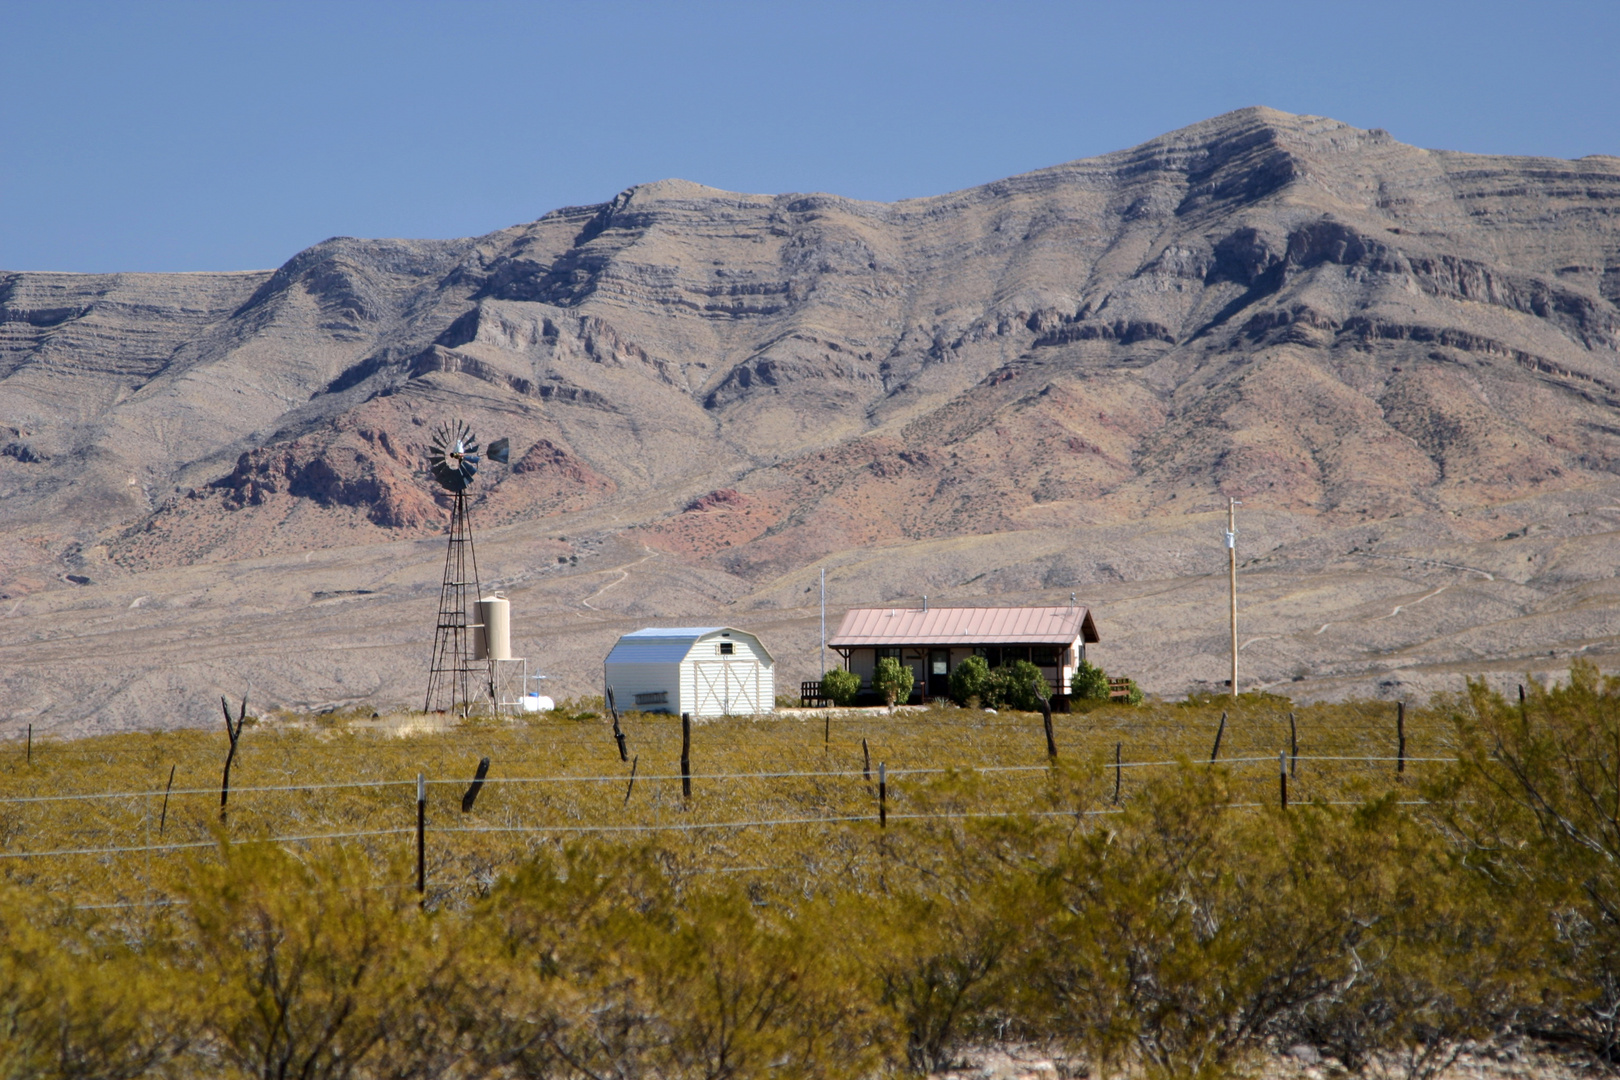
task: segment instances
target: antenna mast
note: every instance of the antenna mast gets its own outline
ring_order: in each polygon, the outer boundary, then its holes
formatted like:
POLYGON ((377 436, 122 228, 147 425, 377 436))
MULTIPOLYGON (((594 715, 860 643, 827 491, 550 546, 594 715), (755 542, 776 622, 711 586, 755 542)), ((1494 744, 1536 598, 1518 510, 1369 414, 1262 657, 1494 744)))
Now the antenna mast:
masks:
POLYGON ((821 646, 820 658, 822 675, 826 675, 827 667, 825 658, 826 644, 826 594, 825 567, 821 567, 820 576, 820 612, 821 646))

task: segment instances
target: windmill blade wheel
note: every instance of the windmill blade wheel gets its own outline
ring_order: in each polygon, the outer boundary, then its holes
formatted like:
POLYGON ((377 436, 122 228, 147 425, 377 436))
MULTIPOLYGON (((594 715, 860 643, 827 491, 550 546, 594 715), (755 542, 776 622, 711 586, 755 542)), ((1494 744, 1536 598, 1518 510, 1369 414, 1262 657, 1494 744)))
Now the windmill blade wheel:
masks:
POLYGON ((464 491, 476 475, 479 461, 478 444, 471 430, 463 421, 442 423, 431 442, 429 452, 429 467, 434 478, 442 487, 454 492, 464 491))

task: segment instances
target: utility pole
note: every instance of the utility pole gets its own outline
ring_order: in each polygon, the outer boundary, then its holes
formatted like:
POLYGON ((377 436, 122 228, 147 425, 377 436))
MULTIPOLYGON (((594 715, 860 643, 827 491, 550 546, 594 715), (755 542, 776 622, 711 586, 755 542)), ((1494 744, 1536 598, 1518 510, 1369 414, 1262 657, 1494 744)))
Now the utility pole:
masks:
POLYGON ((1235 699, 1238 695, 1238 652, 1239 648, 1237 618, 1237 564, 1235 548, 1236 531, 1235 526, 1235 508, 1239 501, 1229 497, 1229 520, 1225 538, 1229 553, 1231 668, 1230 695, 1235 699))
POLYGON ((820 613, 821 635, 821 650, 820 659, 822 676, 824 677, 827 671, 825 656, 826 646, 826 602, 825 579, 825 567, 822 567, 820 573, 820 613))

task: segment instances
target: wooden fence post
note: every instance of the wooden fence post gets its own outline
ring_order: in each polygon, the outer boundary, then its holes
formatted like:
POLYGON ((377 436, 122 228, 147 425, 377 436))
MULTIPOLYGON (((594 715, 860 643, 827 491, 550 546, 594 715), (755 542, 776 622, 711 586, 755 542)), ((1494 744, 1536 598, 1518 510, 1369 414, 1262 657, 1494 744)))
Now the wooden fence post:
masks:
POLYGON ((160 819, 160 827, 159 836, 162 837, 166 823, 166 812, 175 772, 176 766, 171 764, 171 770, 166 786, 160 819))
POLYGON ((461 808, 464 814, 471 811, 487 776, 490 764, 490 757, 482 757, 477 768, 474 780, 462 799, 461 808))
POLYGON ((1288 805, 1288 774, 1286 753, 1279 751, 1280 804, 1282 809, 1286 810, 1288 805))
POLYGON ((26 764, 31 766, 32 729, 31 722, 28 726, 27 735, 26 758, 26 764))
POLYGON ((1406 739, 1404 729, 1404 718, 1405 708, 1404 701, 1397 702, 1397 774, 1404 774, 1406 739))
POLYGON ((626 793, 624 800, 624 806, 627 808, 633 789, 637 768, 639 761, 639 754, 632 761, 632 768, 626 793))
POLYGON ((831 712, 830 706, 824 716, 824 748, 830 745, 830 716, 831 712))
POLYGON ((628 761, 626 738, 621 728, 619 716, 616 706, 615 697, 612 687, 608 685, 605 689, 605 697, 612 719, 614 737, 621 757, 621 762, 628 761))
POLYGON ((416 826, 417 890, 425 906, 425 822, 426 794, 425 777, 420 772, 417 779, 417 819, 416 826))
POLYGON ((871 778, 871 771, 869 751, 866 738, 862 737, 863 759, 863 776, 866 782, 870 784, 871 778))
POLYGON ((1297 778, 1297 765, 1298 753, 1297 730, 1294 712, 1289 712, 1290 726, 1290 775, 1297 778))
POLYGON ((221 701, 229 742, 229 748, 223 771, 220 808, 220 823, 226 822, 230 771, 245 718, 247 700, 244 695, 235 725, 233 726, 227 700, 223 696, 221 701))
POLYGON ((1222 711, 1219 725, 1212 749, 1210 764, 1212 765, 1216 762, 1227 719, 1227 711, 1222 711))
POLYGON ((1052 716, 1052 711, 1049 697, 1042 697, 1038 699, 1041 707, 1049 760, 1055 761, 1058 755, 1058 751, 1055 741, 1052 716))
POLYGON ((690 765, 690 747, 691 713, 682 713, 682 746, 680 764, 682 779, 683 799, 689 800, 691 796, 690 765))
POLYGON ((884 763, 880 762, 878 769, 879 780, 878 785, 880 828, 886 829, 886 767, 884 763))
POLYGON ((1119 803, 1121 793, 1122 771, 1122 742, 1116 742, 1116 781, 1113 798, 1115 804, 1119 803))

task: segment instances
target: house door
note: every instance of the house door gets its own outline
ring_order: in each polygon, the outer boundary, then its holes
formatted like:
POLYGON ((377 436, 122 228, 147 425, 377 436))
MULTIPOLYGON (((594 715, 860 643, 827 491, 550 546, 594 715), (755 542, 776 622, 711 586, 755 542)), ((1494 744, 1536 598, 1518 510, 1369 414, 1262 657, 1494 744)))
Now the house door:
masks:
POLYGON ((932 698, 943 698, 949 696, 949 649, 934 649, 929 652, 927 675, 927 697, 932 698))

